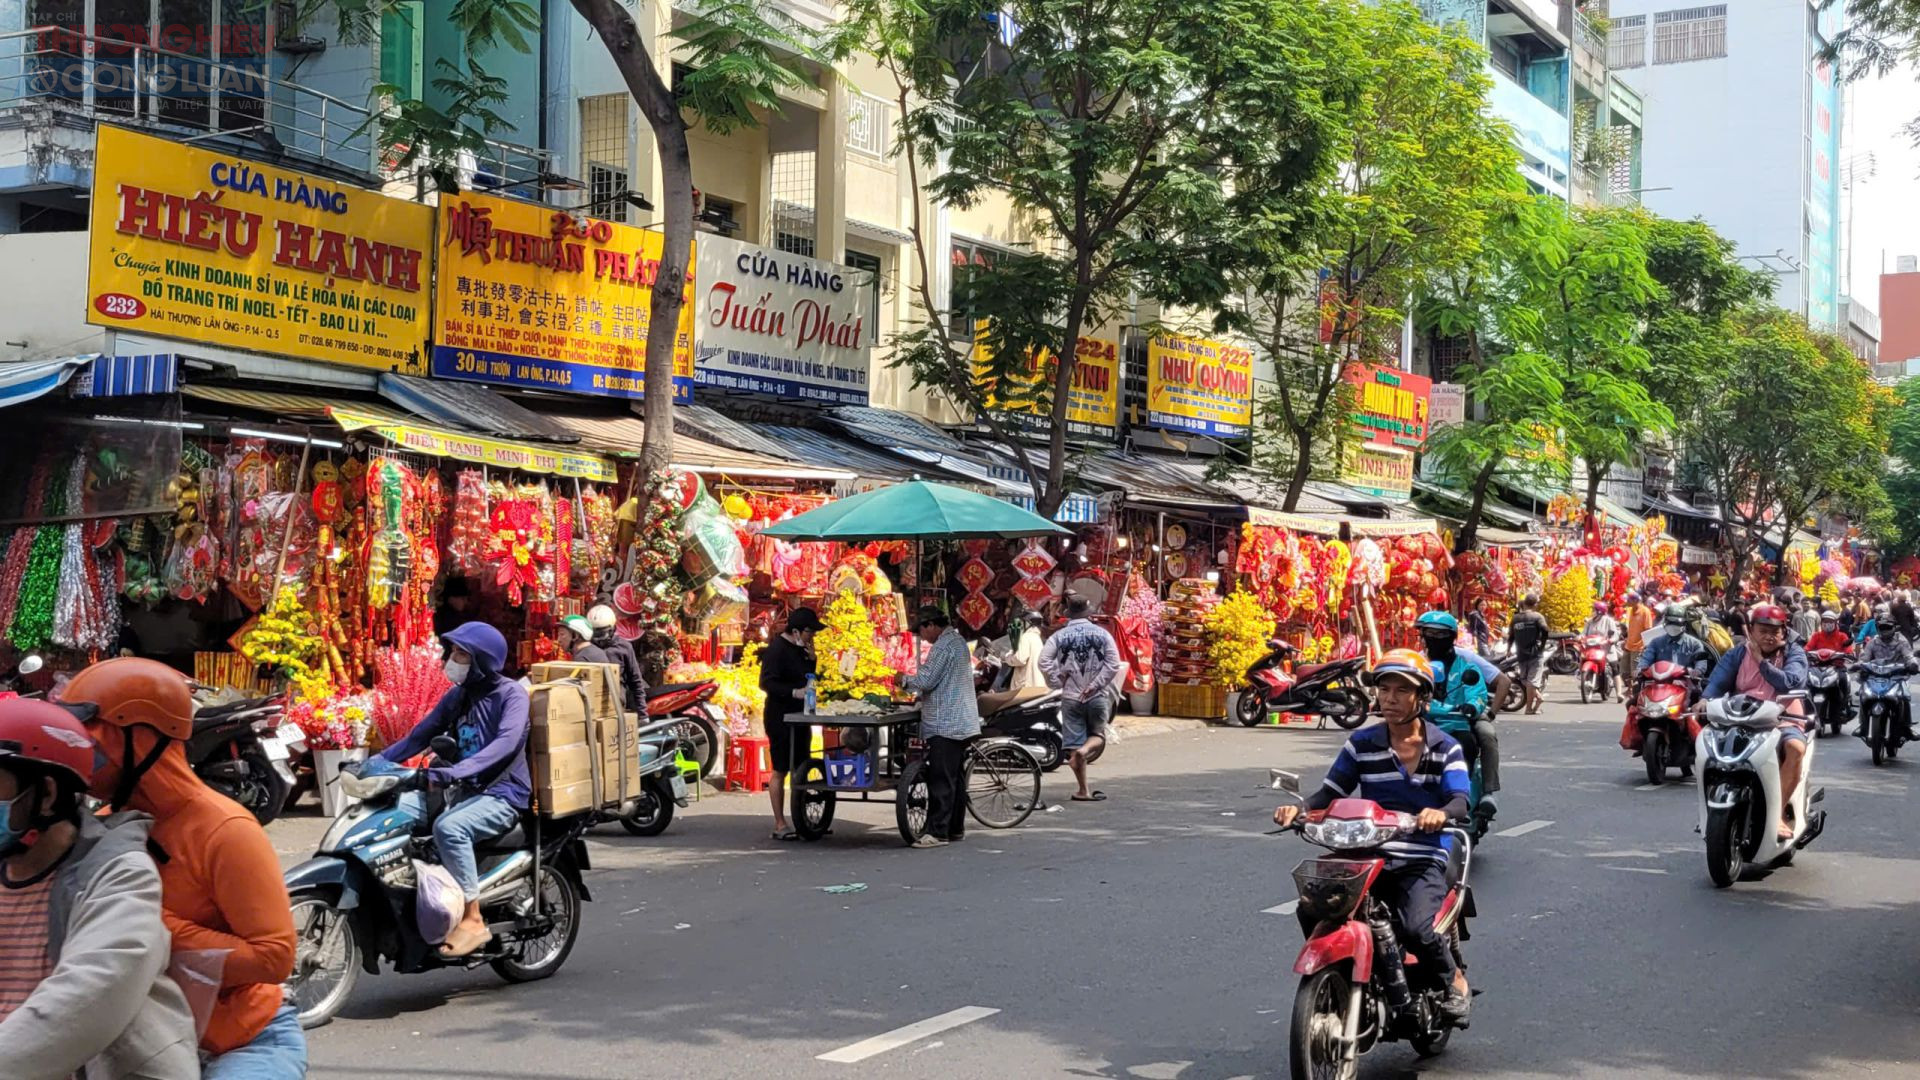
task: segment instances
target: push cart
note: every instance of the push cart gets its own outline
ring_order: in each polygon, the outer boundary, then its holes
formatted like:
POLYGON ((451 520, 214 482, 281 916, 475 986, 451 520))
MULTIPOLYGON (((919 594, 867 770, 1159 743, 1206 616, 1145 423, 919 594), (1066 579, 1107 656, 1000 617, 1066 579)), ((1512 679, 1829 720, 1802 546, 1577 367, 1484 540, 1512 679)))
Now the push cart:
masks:
MULTIPOLYGON (((865 714, 792 714, 785 722, 838 729, 838 745, 804 761, 789 777, 792 826, 801 838, 815 842, 829 833, 838 801, 843 797, 894 802, 899 835, 910 845, 926 833, 929 802, 925 743, 920 736, 920 714, 917 709, 865 714)), ((981 737, 970 741, 962 773, 968 813, 985 828, 1006 829, 1022 824, 1040 804, 1041 767, 1027 749, 1011 739, 981 737)))

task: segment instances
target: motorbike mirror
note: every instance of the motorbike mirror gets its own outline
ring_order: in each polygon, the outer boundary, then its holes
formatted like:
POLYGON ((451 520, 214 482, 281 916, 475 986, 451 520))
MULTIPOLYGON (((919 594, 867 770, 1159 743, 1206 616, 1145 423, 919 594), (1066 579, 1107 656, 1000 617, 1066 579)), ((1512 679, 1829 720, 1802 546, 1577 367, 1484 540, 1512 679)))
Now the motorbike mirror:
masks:
POLYGON ((1473 667, 1469 667, 1461 674, 1461 681, 1463 685, 1470 686, 1475 686, 1480 684, 1482 680, 1479 671, 1473 667))
POLYGON ((430 748, 433 753, 449 763, 457 762, 459 755, 459 749, 457 741, 452 736, 442 735, 433 738, 430 742, 430 748))
POLYGON ((1297 774, 1279 769, 1269 769, 1269 785, 1271 789, 1283 791, 1297 796, 1301 789, 1300 779, 1297 774))
POLYGON ((45 663, 42 657, 37 654, 30 654, 20 660, 17 669, 19 675, 31 675, 43 669, 45 663))

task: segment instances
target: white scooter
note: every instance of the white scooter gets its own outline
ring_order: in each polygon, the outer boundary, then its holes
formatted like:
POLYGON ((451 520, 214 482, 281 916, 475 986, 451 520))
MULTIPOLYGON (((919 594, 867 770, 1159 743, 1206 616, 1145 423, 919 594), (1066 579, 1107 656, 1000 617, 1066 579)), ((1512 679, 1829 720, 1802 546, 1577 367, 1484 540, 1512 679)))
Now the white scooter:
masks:
POLYGON ((1783 866, 1822 832, 1826 812, 1812 807, 1824 799, 1824 789, 1813 791, 1811 780, 1815 743, 1807 741, 1802 777, 1790 805, 1794 836, 1789 840, 1778 839, 1776 823, 1782 819, 1780 751, 1782 717, 1785 705, 1806 695, 1796 690, 1772 702, 1739 694, 1704 702, 1704 724, 1696 740, 1696 758, 1700 770, 1701 820, 1699 829, 1705 836, 1709 874, 1716 888, 1730 887, 1747 864, 1783 866))

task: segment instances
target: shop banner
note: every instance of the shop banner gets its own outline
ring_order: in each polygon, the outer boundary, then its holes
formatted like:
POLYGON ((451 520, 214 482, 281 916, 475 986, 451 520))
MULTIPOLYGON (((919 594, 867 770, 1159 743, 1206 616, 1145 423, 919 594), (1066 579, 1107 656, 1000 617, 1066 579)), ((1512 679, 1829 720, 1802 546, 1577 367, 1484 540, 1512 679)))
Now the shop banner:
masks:
POLYGON ((86 320, 92 324, 246 350, 407 373, 420 373, 427 335, 432 209, 312 176, 103 124, 95 135, 86 320))
MULTIPOLYGON (((645 354, 650 318, 651 290, 664 244, 660 233, 594 219, 577 219, 569 211, 483 194, 444 195, 439 208, 439 252, 431 368, 434 376, 484 383, 626 398, 643 398, 645 354)), ((694 275, 689 275, 674 356, 675 401, 691 401, 694 275)))
POLYGON ((1428 435, 1430 379, 1385 365, 1357 364, 1345 367, 1340 375, 1355 390, 1351 423, 1364 441, 1371 445, 1418 450, 1428 435))
POLYGON ((864 271, 705 233, 696 239, 695 273, 700 301, 695 321, 695 381, 700 385, 841 405, 869 404, 870 345, 876 328, 867 325, 875 283, 864 271))
POLYGON ((1716 552, 1711 549, 1692 545, 1682 545, 1678 561, 1683 565, 1710 566, 1718 562, 1716 552))
POLYGON ((1433 383, 1430 388, 1429 433, 1444 425, 1464 423, 1466 417, 1467 394, 1465 385, 1452 383, 1433 383))
MULTIPOLYGON (((1070 387, 1066 418, 1069 436, 1110 440, 1117 434, 1120 369, 1117 342, 1082 336, 1076 342, 1076 361, 1070 387)), ((988 386, 985 401, 987 407, 1003 414, 1009 422, 1028 431, 1045 432, 1049 425, 1049 411, 1043 404, 1045 387, 1050 387, 1058 367, 1049 351, 1042 350, 1043 364, 1030 357, 1026 374, 1020 381, 1030 389, 1003 401, 988 386)), ((973 360, 976 380, 984 385, 989 382, 985 319, 977 322, 973 360)))
POLYGON ((1410 499, 1414 470, 1414 455, 1406 449, 1365 443, 1349 443, 1343 449, 1339 480, 1343 484, 1383 498, 1410 499))
POLYGON ((1433 518, 1425 519, 1356 521, 1349 522, 1349 533, 1355 537, 1376 537, 1438 534, 1438 524, 1433 518))
POLYGON ((1338 535, 1340 523, 1338 519, 1278 511, 1251 505, 1246 507, 1249 524, 1260 527, 1284 528, 1294 532, 1333 536, 1338 535))
POLYGON ((501 441, 407 424, 395 424, 386 418, 337 407, 330 409, 333 418, 345 431, 372 431, 398 447, 424 454, 495 467, 548 474, 604 483, 614 482, 618 477, 611 461, 593 454, 501 441))
POLYGON ((1245 348, 1211 340, 1174 335, 1153 337, 1148 346, 1148 424, 1163 428, 1225 438, 1244 436, 1250 429, 1252 416, 1252 353, 1245 348))

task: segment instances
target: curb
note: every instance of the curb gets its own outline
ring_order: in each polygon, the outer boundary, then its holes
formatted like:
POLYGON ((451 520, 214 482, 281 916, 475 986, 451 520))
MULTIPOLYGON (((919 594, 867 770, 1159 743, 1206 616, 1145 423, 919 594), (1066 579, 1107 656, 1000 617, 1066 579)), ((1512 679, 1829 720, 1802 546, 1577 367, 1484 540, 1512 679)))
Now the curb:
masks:
POLYGON ((1115 723, 1123 738, 1127 738, 1205 729, 1217 726, 1212 722, 1202 719, 1151 715, 1141 716, 1125 714, 1115 717, 1115 723))

